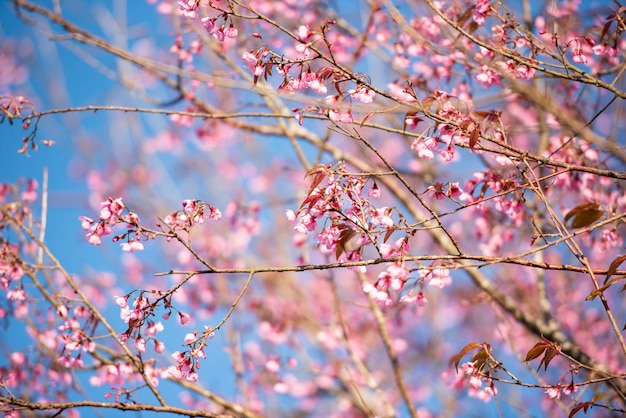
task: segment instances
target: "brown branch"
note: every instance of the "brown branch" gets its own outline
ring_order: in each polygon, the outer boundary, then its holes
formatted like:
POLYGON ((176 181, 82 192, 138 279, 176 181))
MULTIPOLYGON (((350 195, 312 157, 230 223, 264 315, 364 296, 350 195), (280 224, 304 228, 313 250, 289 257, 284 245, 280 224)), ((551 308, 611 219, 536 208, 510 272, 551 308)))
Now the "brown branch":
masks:
MULTIPOLYGON (((240 411, 237 411, 237 415, 214 413, 208 411, 193 409, 188 409, 171 406, 159 406, 150 404, 136 403, 112 403, 89 401, 63 402, 39 403, 10 397, 0 396, 0 401, 5 407, 12 406, 12 410, 28 410, 32 411, 41 410, 59 410, 59 412, 71 409, 84 408, 114 409, 121 411, 144 411, 163 412, 192 417, 221 418, 234 418, 240 416, 240 411)), ((244 415, 251 418, 257 417, 253 414, 244 415)))

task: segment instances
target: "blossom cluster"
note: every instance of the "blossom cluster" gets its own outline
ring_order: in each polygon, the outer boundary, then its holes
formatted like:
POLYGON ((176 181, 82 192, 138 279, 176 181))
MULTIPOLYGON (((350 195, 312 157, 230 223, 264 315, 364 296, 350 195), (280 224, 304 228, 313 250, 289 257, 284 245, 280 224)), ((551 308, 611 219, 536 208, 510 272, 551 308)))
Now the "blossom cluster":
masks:
POLYGON ((125 213, 126 206, 123 202, 121 198, 114 199, 110 197, 105 201, 101 203, 101 207, 99 219, 95 220, 86 216, 79 216, 83 230, 87 231, 86 238, 89 243, 93 245, 101 245, 103 236, 111 235, 113 227, 117 224, 125 224, 129 230, 128 232, 114 237, 113 242, 128 237, 127 241, 120 244, 123 251, 129 252, 140 251, 144 249, 140 234, 141 229, 139 217, 134 212, 129 210, 125 213))
MULTIPOLYGON (((461 390, 467 387, 469 396, 487 402, 499 393, 498 392, 493 379, 482 373, 480 368, 476 367, 475 362, 468 362, 461 364, 460 368, 449 382, 449 386, 457 390, 461 390)), ((450 377, 450 371, 445 371, 442 377, 445 379, 450 377)))
POLYGON ((205 219, 211 219, 218 222, 222 217, 220 210, 209 204, 197 199, 187 199, 182 202, 183 209, 167 215, 163 220, 168 227, 174 230, 182 230, 187 231, 195 225, 203 224, 205 219))
MULTIPOLYGON (((238 34, 238 30, 234 26, 227 14, 224 13, 215 17, 202 17, 200 20, 206 31, 219 41, 223 42, 228 38, 237 38, 238 34), (222 24, 217 23, 221 20, 222 24)), ((199 16, 200 0, 179 0, 177 3, 179 14, 184 17, 191 20, 197 20, 199 16)))
MULTIPOLYGON (((289 221, 295 223, 293 228, 295 232, 304 235, 317 229, 319 220, 326 224, 322 231, 317 236, 317 241, 321 252, 335 252, 339 260, 350 260, 355 261, 360 259, 361 248, 365 245, 374 243, 377 237, 398 227, 393 217, 395 209, 388 207, 376 207, 363 193, 368 179, 364 177, 356 177, 348 174, 343 164, 339 164, 336 169, 323 165, 317 167, 309 173, 313 176, 313 182, 306 197, 297 211, 287 210, 286 214, 289 221), (354 250, 348 249, 347 242, 354 237, 356 241, 354 250)), ((380 196, 380 189, 374 184, 368 194, 380 196)), ((403 251, 402 245, 407 245, 405 240, 398 240, 395 250, 403 251)), ((388 257, 392 255, 394 249, 384 246, 384 255, 388 257)))

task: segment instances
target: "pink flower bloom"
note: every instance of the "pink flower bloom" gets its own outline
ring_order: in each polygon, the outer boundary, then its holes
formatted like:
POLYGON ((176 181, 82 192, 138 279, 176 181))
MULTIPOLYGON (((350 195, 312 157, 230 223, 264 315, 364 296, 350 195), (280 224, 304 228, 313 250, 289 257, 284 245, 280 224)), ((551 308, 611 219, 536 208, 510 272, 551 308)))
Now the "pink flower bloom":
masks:
POLYGON ((32 179, 28 181, 26 190, 21 194, 21 199, 25 202, 34 202, 37 198, 37 194, 38 182, 32 179))
POLYGON ((79 218, 78 218, 81 222, 81 227, 86 231, 88 231, 90 228, 93 222, 93 220, 92 219, 85 216, 79 216, 79 218))
POLYGON ((576 48, 574 51, 573 56, 573 61, 577 63, 586 64, 588 61, 586 56, 585 56, 580 48, 576 48))
POLYGON ((133 241, 120 244, 122 249, 122 251, 128 252, 143 251, 144 247, 142 243, 138 240, 133 240, 133 241))
POLYGON ((115 302, 116 300, 116 304, 121 308, 123 308, 127 307, 128 296, 117 296, 115 302))
POLYGON ((393 219, 391 217, 392 209, 387 207, 382 207, 375 210, 372 214, 372 225, 374 226, 381 225, 387 228, 393 227, 394 223, 393 219))
POLYGON ((340 115, 339 120, 339 122, 344 123, 353 123, 353 117, 350 111, 348 111, 340 115))
POLYGON ((294 211, 290 209, 287 209, 286 211, 286 215, 287 219, 291 222, 294 222, 296 219, 296 215, 294 211))
POLYGON ((284 382, 278 382, 273 386, 273 390, 277 393, 281 394, 285 394, 288 393, 289 389, 289 386, 284 382))
POLYGON ((374 184, 370 189, 367 196, 377 198, 381 197, 381 191, 379 187, 378 187, 376 183, 374 183, 374 184))
POLYGON ((100 213, 100 218, 105 221, 109 223, 113 223, 121 217, 125 206, 121 198, 113 199, 110 196, 107 201, 101 203, 102 207, 100 213))
POLYGON ((442 288, 450 284, 451 280, 449 270, 444 268, 437 268, 432 270, 431 274, 431 278, 428 285, 432 286, 442 288))
POLYGON ((222 217, 220 210, 212 206, 209 206, 209 216, 208 214, 209 219, 211 219, 215 221, 219 221, 222 217))
POLYGON ((179 13, 183 16, 192 19, 196 19, 197 15, 196 11, 199 5, 199 1, 195 0, 180 0, 178 3, 179 13))
POLYGON ((161 353, 165 350, 165 346, 162 341, 156 340, 155 341, 155 345, 154 349, 156 353, 161 353))
POLYGON ((224 30, 224 35, 228 38, 237 38, 238 34, 238 29, 237 29, 231 25, 224 30))
POLYGON ((477 389, 481 387, 483 382, 482 383, 482 379, 478 376, 474 375, 472 376, 471 376, 469 380, 469 384, 473 387, 477 389))
POLYGON ((406 117, 405 119, 405 123, 408 128, 412 130, 415 130, 421 120, 420 118, 416 117, 406 117))
POLYGON ((298 28, 297 32, 298 38, 303 41, 305 41, 309 38, 312 33, 309 29, 308 25, 302 25, 298 28))
POLYGON ((182 325, 185 325, 190 322, 191 319, 190 315, 183 313, 179 313, 179 318, 182 325))
POLYGON ((329 107, 333 107, 337 105, 339 96, 335 95, 329 95, 325 97, 325 102, 329 107))
POLYGON ((366 104, 372 103, 375 96, 374 91, 362 86, 361 86, 356 89, 349 90, 348 92, 352 98, 366 104))
POLYGON ((205 17, 201 19, 201 21, 205 29, 208 33, 212 33, 214 29, 214 26, 215 20, 207 17, 205 17))
POLYGON ((481 71, 475 75, 475 79, 481 84, 485 86, 489 87, 493 85, 500 85, 499 76, 495 71, 484 65, 481 69, 481 71))
POLYGON ((24 364, 25 357, 23 352, 12 352, 10 356, 11 363, 12 365, 21 366, 24 364))
POLYGON ((451 162, 454 158, 454 153, 455 152, 448 148, 447 149, 443 149, 438 151, 438 153, 442 161, 447 162, 451 162))
POLYGON ((301 54, 304 58, 308 58, 310 55, 310 47, 309 49, 310 44, 306 43, 297 43, 295 47, 295 50, 301 54))
POLYGON ((484 26, 486 22, 486 18, 491 15, 492 11, 491 6, 489 3, 489 0, 477 0, 472 10, 472 19, 476 24, 480 26, 484 26))
POLYGON ((196 209, 197 205, 197 200, 187 199, 182 202, 184 212, 189 213, 191 213, 196 209))
POLYGON ((159 322, 155 322, 150 324, 149 325, 146 329, 146 334, 149 335, 153 336, 160 332, 164 330, 164 327, 160 321, 159 322))
POLYGON ((135 346, 139 352, 143 352, 142 353, 146 351, 145 342, 145 341, 142 337, 138 337, 135 341, 135 346))
POLYGON ((444 185, 440 182, 436 182, 435 184, 428 187, 426 191, 430 193, 432 198, 433 197, 438 200, 442 200, 446 198, 446 194, 443 189, 444 185))
POLYGON ((545 391, 549 398, 554 399, 560 399, 561 393, 558 387, 551 387, 545 391))
POLYGON ((463 191, 460 187, 458 182, 454 182, 456 183, 450 183, 449 185, 448 194, 449 196, 454 198, 460 196, 463 192, 463 191))
POLYGON ((308 83, 308 85, 311 89, 320 94, 326 94, 327 92, 327 88, 317 79, 314 80, 308 83))
POLYGON ((87 236, 88 242, 92 245, 101 245, 102 241, 99 235, 98 235, 94 233, 92 234, 88 234, 87 236))
POLYGON ((219 41, 219 42, 223 42, 225 39, 225 35, 224 30, 220 28, 216 31, 212 33, 213 37, 219 41))

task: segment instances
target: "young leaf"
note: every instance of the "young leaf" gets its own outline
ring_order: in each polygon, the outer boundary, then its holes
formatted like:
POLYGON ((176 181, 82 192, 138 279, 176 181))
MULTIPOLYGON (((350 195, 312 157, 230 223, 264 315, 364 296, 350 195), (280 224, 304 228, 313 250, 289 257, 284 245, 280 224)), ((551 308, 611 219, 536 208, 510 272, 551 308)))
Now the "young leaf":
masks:
POLYGON ((384 236, 383 242, 386 243, 392 234, 395 230, 395 228, 388 228, 384 236))
POLYGON ((477 128, 471 131, 469 138, 469 143, 470 149, 472 149, 473 150, 478 141, 480 133, 480 130, 477 128))
MULTIPOLYGON (((365 115, 360 123, 360 127, 362 127, 373 115, 377 113, 377 111, 373 111, 371 112, 370 112, 365 115)), ((405 124, 406 126, 406 123, 405 124)))
POLYGON ((534 345, 528 352, 524 361, 524 362, 528 362, 537 358, 543 354, 549 344, 549 342, 545 340, 542 340, 534 345))
POLYGON ((573 218, 571 226, 573 228, 581 228, 589 225, 601 218, 605 213, 597 208, 599 208, 599 202, 590 202, 583 204, 579 205, 570 210, 565 216, 564 223, 566 223, 573 218))
POLYGON ((474 363, 474 368, 479 371, 481 371, 487 362, 489 358, 489 354, 487 350, 484 345, 483 345, 481 350, 476 353, 472 358, 472 362, 474 363))
POLYGON ((482 344, 476 342, 472 342, 472 343, 467 344, 460 352, 450 358, 449 364, 454 364, 457 372, 458 374, 458 366, 461 360, 466 354, 475 349, 479 348, 482 344))
POLYGON ((583 403, 578 403, 570 412, 567 418, 571 418, 582 409, 586 415, 586 413, 590 406, 594 406, 589 402, 581 402, 583 403))
POLYGON ((572 222, 572 228, 581 228, 590 225, 594 222, 601 218, 604 214, 604 212, 600 210, 596 209, 591 209, 584 211, 577 215, 572 222))
POLYGON ((618 268, 626 259, 626 255, 621 255, 612 261, 607 271, 607 275, 604 281, 605 285, 611 276, 616 272, 618 268))
POLYGON ((554 343, 544 338, 534 345, 528 352, 524 361, 528 362, 535 359, 539 357, 543 354, 544 356, 541 360, 539 365, 537 371, 544 365, 544 371, 547 370, 548 365, 550 362, 560 351, 559 347, 554 343))
POLYGON ((345 247, 348 241, 357 233, 349 227, 345 225, 341 225, 340 227, 341 231, 337 244, 335 257, 336 256, 337 260, 341 254, 345 251, 345 247))
POLYGON ((544 358, 543 358, 538 367, 537 372, 543 363, 544 365, 544 371, 547 371, 547 368, 550 361, 557 355, 559 351, 556 347, 553 346, 547 349, 546 349, 544 358))

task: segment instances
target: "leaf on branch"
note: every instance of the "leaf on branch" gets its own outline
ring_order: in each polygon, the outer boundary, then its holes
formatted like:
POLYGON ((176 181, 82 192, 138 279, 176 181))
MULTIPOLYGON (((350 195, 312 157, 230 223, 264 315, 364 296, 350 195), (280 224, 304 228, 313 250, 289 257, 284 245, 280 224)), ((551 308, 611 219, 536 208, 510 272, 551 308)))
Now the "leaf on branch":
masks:
POLYGON ((472 360, 473 364, 474 362, 474 368, 479 371, 481 371, 487 362, 490 357, 490 356, 484 344, 482 345, 483 349, 482 349, 473 355, 472 360))
POLYGON ((341 254, 346 251, 346 245, 348 242, 356 233, 353 229, 346 225, 343 224, 338 227, 341 231, 339 237, 336 248, 336 258, 338 259, 341 254))
MULTIPOLYGON (((407 120, 415 118, 418 112, 414 110, 410 111, 409 111, 405 114, 403 126, 403 131, 406 131, 407 127, 407 120)), ((420 119, 418 118, 417 118, 418 120, 420 119)))
POLYGON ((473 150, 478 141, 480 133, 480 129, 476 128, 470 133, 469 142, 469 148, 473 150))
POLYGON ((469 8, 458 18, 457 22, 461 28, 462 27, 463 27, 468 20, 469 20, 472 15, 472 12, 473 6, 469 8))
POLYGON ((524 361, 524 362, 528 362, 538 358, 543 355, 544 356, 539 365, 537 371, 541 368, 542 364, 544 365, 544 371, 546 371, 549 363, 560 351, 558 345, 544 338, 542 338, 539 342, 534 345, 528 352, 524 361))
POLYGON ((397 228, 388 228, 384 236, 383 242, 386 243, 392 234, 396 229, 397 228))
MULTIPOLYGON (((587 301, 592 300, 601 295, 611 286, 618 282, 618 281, 625 280, 626 276, 618 276, 603 284, 603 286, 599 287, 599 288, 592 291, 586 298, 587 301)), ((626 283, 623 288, 619 291, 622 292, 626 289, 626 283)))
POLYGON ((594 406, 589 402, 581 402, 583 403, 578 403, 570 412, 567 418, 571 418, 577 413, 581 410, 583 410, 586 415, 586 413, 590 406, 594 406))
POLYGON ((313 190, 319 185, 328 174, 328 166, 320 164, 310 169, 304 177, 315 175, 312 182, 308 192, 309 196, 313 190))
POLYGON ((377 113, 376 111, 372 111, 372 112, 367 113, 363 118, 360 124, 360 127, 364 127, 363 126, 373 115, 377 113))
POLYGON ((589 225, 601 218, 604 214, 603 210, 599 210, 599 203, 594 201, 576 206, 565 215, 564 221, 565 225, 572 218, 571 228, 581 228, 589 225))
POLYGON ((604 284, 606 284, 611 276, 616 273, 616 272, 618 268, 626 259, 626 255, 621 255, 612 261, 607 271, 607 275, 604 281, 604 284))
POLYGON ((481 347, 482 345, 483 344, 477 342, 473 342, 468 344, 460 351, 460 352, 450 358, 449 364, 454 364, 455 368, 458 374, 458 367, 460 362, 463 357, 471 351, 481 347))
MULTIPOLYGON (((306 206, 305 205, 309 204, 309 209, 319 200, 321 199, 319 195, 309 195, 302 203, 300 206, 299 210, 306 206)), ((312 189, 309 192, 310 194, 313 189, 312 189)))

